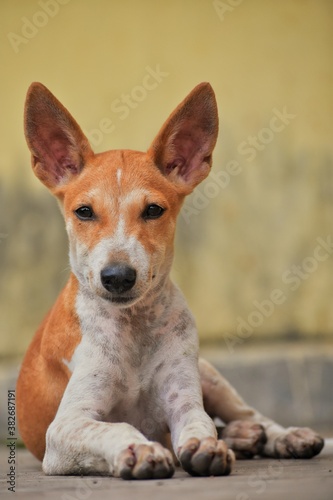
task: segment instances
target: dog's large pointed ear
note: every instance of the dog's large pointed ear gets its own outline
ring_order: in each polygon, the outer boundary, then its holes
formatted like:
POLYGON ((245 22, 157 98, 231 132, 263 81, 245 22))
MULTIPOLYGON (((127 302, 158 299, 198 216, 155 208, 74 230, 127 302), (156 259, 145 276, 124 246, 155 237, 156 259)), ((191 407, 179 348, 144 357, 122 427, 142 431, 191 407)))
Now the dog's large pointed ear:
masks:
POLYGON ((93 155, 89 142, 76 122, 66 109, 52 94, 46 87, 39 83, 33 83, 29 88, 26 99, 24 124, 27 143, 32 155, 32 167, 37 177, 50 189, 66 184, 81 171, 88 158, 93 155))
POLYGON ((218 117, 217 106, 214 92, 209 83, 201 83, 192 91, 170 116, 153 142, 148 152, 152 156, 155 163, 164 175, 172 182, 179 186, 184 193, 188 193, 208 175, 212 162, 212 153, 218 136, 218 117))

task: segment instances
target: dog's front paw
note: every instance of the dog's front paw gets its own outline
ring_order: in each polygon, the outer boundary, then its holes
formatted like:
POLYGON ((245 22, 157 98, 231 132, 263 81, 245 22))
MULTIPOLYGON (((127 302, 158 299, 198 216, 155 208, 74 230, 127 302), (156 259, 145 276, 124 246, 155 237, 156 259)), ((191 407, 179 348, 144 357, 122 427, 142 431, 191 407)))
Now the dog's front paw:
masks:
POLYGON ((146 444, 132 445, 122 452, 119 457, 116 475, 124 479, 160 479, 172 477, 175 469, 171 452, 158 443, 151 442, 146 444))
POLYGON ((320 453, 324 445, 324 440, 319 435, 309 428, 287 428, 285 434, 276 438, 274 444, 274 457, 277 458, 300 458, 298 459, 311 458, 320 453))
POLYGON ((238 420, 231 422, 221 429, 218 429, 219 435, 234 452, 237 459, 248 459, 252 458, 256 455, 259 455, 263 452, 264 446, 267 440, 266 434, 263 426, 257 423, 245 420, 238 420))
POLYGON ((233 451, 229 449, 224 441, 209 437, 201 440, 195 438, 191 438, 178 450, 178 454, 180 462, 185 471, 194 476, 208 476, 212 475, 217 476, 230 474, 235 457, 233 451))

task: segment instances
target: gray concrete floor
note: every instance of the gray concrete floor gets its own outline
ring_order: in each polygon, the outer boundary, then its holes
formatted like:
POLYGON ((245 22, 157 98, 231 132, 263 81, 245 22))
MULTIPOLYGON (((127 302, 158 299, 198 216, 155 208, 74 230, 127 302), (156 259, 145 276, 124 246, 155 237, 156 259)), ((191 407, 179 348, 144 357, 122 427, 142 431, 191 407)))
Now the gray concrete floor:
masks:
MULTIPOLYGON (((167 480, 128 481, 112 478, 60 476, 46 477, 41 470, 41 465, 28 451, 21 449, 16 450, 15 497, 20 497, 26 500, 35 500, 41 498, 49 500, 113 500, 120 499, 125 500, 153 498, 160 500, 180 499, 185 500, 209 499, 256 500, 286 499, 297 500, 333 500, 333 439, 327 439, 321 455, 310 460, 283 460, 261 459, 237 461, 232 474, 227 477, 194 478, 189 476, 181 469, 177 469, 174 478, 167 480)), ((9 450, 5 447, 0 447, 1 473, 0 492, 7 492, 6 475, 9 469, 7 462, 9 450)))

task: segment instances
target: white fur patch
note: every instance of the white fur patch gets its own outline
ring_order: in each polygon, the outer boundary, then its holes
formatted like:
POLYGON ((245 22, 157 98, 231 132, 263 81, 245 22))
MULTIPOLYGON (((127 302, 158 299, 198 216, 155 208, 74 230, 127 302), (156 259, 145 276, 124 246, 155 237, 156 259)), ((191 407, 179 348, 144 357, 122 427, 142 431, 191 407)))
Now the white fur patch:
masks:
MULTIPOLYGON (((64 358, 63 357, 62 361, 65 365, 69 369, 71 373, 74 371, 75 365, 74 354, 72 357, 69 361, 64 358)), ((75 352, 74 353, 75 355, 75 352)))
POLYGON ((151 198, 152 194, 151 192, 145 189, 139 188, 129 191, 129 192, 122 195, 119 200, 121 208, 122 211, 126 211, 127 207, 127 205, 129 205, 143 199, 149 200, 151 198))
POLYGON ((120 215, 116 229, 113 235, 98 242, 94 249, 89 253, 87 264, 93 275, 93 286, 97 288, 101 286, 100 281, 100 271, 114 261, 118 260, 120 254, 125 259, 125 263, 133 267, 136 271, 138 277, 136 287, 140 287, 145 285, 149 279, 150 261, 150 257, 145 250, 143 246, 136 237, 126 232, 126 226, 123 216, 120 215))
POLYGON ((116 173, 117 179, 117 183, 119 188, 120 188, 121 182, 122 172, 121 168, 118 168, 116 173))

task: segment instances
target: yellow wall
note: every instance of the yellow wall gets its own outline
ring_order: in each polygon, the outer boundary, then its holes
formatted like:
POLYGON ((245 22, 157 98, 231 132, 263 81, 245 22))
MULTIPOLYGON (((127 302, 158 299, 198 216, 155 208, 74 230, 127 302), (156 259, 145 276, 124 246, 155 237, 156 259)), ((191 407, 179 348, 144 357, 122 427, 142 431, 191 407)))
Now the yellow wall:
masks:
POLYGON ((333 329, 333 279, 333 255, 317 248, 321 240, 330 242, 333 224, 332 116, 333 106, 333 3, 329 0, 170 0, 166 1, 102 0, 2 0, 0 4, 1 58, 3 70, 0 82, 1 108, 0 135, 1 139, 0 176, 1 328, 0 349, 2 353, 21 352, 67 276, 66 240, 56 205, 33 177, 22 130, 22 113, 26 89, 32 81, 41 81, 67 106, 88 134, 104 124, 104 131, 92 137, 98 151, 113 148, 145 149, 171 110, 199 81, 209 81, 215 89, 219 105, 221 124, 212 177, 188 201, 179 226, 174 276, 181 285, 197 318, 202 337, 223 339, 236 333, 242 320, 257 322, 257 326, 242 328, 252 338, 295 333, 330 336, 333 329), (155 88, 145 91, 138 88, 147 82, 146 74, 158 71, 155 88), (123 94, 134 95, 133 109, 118 110, 123 94), (266 305, 266 313, 253 312, 266 305))

